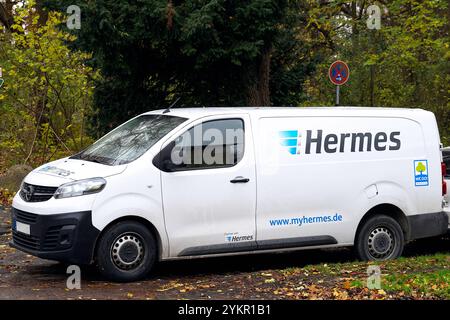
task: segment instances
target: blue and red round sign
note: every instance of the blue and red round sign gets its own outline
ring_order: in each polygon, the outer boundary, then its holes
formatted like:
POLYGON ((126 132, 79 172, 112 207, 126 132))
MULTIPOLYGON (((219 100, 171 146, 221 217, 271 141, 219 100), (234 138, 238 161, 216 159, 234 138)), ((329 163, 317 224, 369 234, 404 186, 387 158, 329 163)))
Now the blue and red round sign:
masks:
POLYGON ((350 73, 348 65, 345 62, 338 60, 334 62, 330 65, 329 71, 329 75, 330 81, 334 84, 339 86, 344 84, 348 81, 350 73))

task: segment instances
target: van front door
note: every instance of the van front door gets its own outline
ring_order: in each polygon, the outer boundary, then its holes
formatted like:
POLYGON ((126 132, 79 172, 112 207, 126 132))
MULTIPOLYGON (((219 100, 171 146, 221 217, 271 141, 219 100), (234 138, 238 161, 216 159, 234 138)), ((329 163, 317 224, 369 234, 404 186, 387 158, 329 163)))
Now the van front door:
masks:
POLYGON ((256 196, 255 162, 250 121, 248 115, 226 116, 228 117, 209 117, 195 122, 187 129, 172 137, 165 143, 156 159, 156 165, 161 171, 162 196, 165 221, 169 241, 170 257, 213 254, 250 250, 256 246, 255 232, 256 196))

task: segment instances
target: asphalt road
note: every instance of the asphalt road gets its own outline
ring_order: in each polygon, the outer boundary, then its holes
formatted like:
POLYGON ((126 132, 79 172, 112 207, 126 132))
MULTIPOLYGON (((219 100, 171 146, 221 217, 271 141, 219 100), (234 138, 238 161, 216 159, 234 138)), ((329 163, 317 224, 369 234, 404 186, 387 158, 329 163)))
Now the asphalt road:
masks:
MULTIPOLYGON (((267 275, 279 273, 290 268, 352 261, 355 259, 350 249, 316 250, 309 250, 287 253, 250 255, 222 258, 200 259, 160 263, 145 281, 125 284, 111 283, 102 278, 93 267, 81 267, 81 290, 69 290, 66 286, 68 275, 66 271, 67 265, 33 257, 9 247, 7 242, 11 239, 9 210, 0 208, 0 299, 169 299, 260 299, 287 298, 274 295, 278 284, 267 280, 267 275)), ((450 238, 414 242, 406 247, 404 255, 411 256, 441 252, 450 252, 450 238)), ((335 276, 308 275, 302 273, 288 281, 308 284, 321 283, 321 285, 333 287, 339 278, 335 276)))

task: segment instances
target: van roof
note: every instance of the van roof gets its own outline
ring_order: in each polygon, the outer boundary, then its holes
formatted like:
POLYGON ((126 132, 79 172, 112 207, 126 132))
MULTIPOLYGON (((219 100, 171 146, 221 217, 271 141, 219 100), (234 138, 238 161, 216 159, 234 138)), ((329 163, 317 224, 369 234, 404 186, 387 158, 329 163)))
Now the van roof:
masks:
MULTIPOLYGON (((383 116, 404 117, 410 117, 414 114, 416 116, 420 113, 427 113, 429 112, 418 108, 394 108, 372 107, 357 107, 343 106, 341 107, 215 107, 193 108, 172 108, 167 115, 171 115, 188 118, 199 118, 204 116, 241 113, 258 115, 259 116, 283 116, 296 115, 309 116, 313 115, 344 116, 379 116, 383 112, 383 116)), ((165 110, 164 108, 159 110, 151 111, 144 114, 162 114, 165 110)))

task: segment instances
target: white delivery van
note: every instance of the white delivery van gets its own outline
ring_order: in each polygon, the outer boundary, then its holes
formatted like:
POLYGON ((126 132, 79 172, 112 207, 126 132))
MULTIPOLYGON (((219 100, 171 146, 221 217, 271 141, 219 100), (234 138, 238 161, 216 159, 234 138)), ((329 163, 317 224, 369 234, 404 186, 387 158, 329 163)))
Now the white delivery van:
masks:
POLYGON ((196 108, 152 111, 133 118, 76 155, 46 164, 32 171, 25 179, 13 202, 13 247, 39 257, 79 264, 96 263, 103 274, 116 281, 131 281, 144 277, 156 261, 236 254, 345 246, 354 246, 359 257, 365 260, 384 260, 399 257, 406 241, 443 234, 448 230, 448 217, 443 211, 444 180, 440 140, 435 118, 432 113, 417 109, 352 108, 273 108, 196 108))

